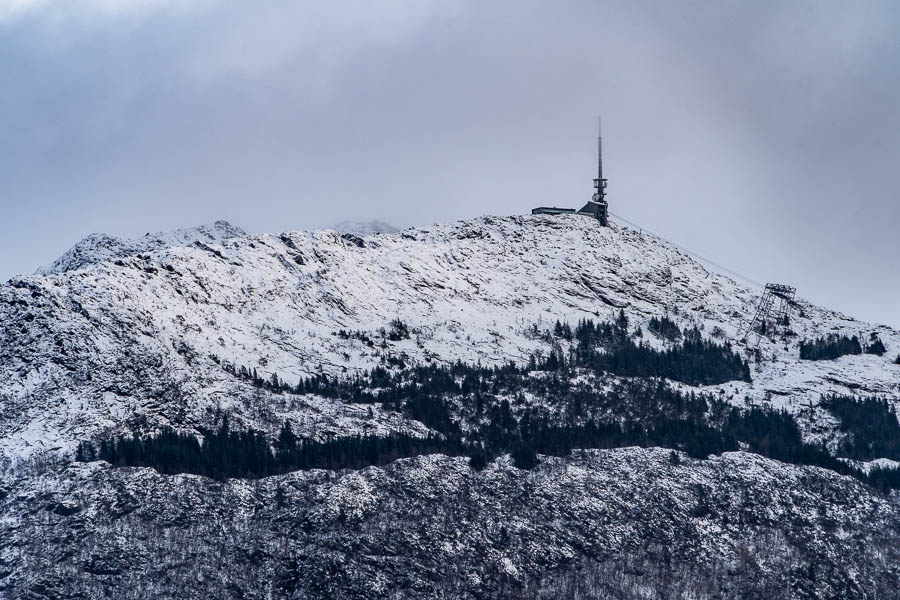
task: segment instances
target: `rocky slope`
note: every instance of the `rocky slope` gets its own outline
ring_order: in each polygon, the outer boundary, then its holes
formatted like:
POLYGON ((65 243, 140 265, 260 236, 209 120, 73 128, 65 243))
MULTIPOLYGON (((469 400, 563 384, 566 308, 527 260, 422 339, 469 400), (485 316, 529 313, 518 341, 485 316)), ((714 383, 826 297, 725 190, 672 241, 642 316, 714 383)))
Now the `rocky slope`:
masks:
POLYGON ((38 270, 39 274, 65 273, 103 261, 109 261, 144 252, 160 251, 173 246, 186 246, 199 242, 217 244, 229 239, 246 235, 244 231, 224 221, 218 221, 211 225, 152 234, 148 233, 141 238, 126 240, 100 233, 91 235, 78 243, 51 264, 38 270))
MULTIPOLYGON (((524 362, 548 349, 533 329, 551 327, 557 321, 610 320, 623 310, 633 330, 664 314, 752 358, 752 381, 682 389, 709 393, 738 406, 769 405, 793 412, 805 438, 835 450, 842 434, 834 417, 816 404, 824 392, 895 397, 900 386, 900 334, 890 328, 861 322, 800 300, 791 322, 795 336, 762 338, 758 358, 741 338, 760 293, 708 270, 663 240, 618 226, 603 229, 590 219, 572 215, 487 218, 377 235, 320 231, 249 235, 225 223, 127 241, 92 235, 37 275, 15 278, 0 287, 0 535, 0 594, 12 597, 175 597, 188 587, 199 597, 550 597, 561 592, 573 597, 890 597, 897 588, 898 498, 823 469, 785 465, 743 452, 673 465, 668 451, 632 449, 578 452, 571 458, 545 458, 536 471, 519 471, 503 456, 481 473, 470 469, 465 458, 420 457, 358 472, 302 472, 258 480, 217 483, 193 475, 162 476, 149 469, 116 469, 102 463, 68 464, 78 442, 130 431, 151 433, 167 426, 195 434, 227 413, 237 427, 253 427, 273 437, 286 419, 300 436, 312 439, 396 432, 425 436, 429 427, 381 404, 358 405, 310 394, 274 394, 232 374, 240 366, 289 383, 320 373, 348 376, 376 366, 524 362), (881 338, 887 354, 846 356, 833 361, 800 361, 799 342, 832 333, 881 338), (409 337, 387 335, 397 318, 410 329, 409 337)), ((645 333, 644 341, 663 349, 666 341, 645 333)))
POLYGON ((787 466, 746 453, 729 453, 713 459, 672 465, 668 451, 634 449, 576 452, 570 459, 548 459, 535 471, 520 471, 501 459, 481 473, 470 470, 465 459, 434 456, 400 460, 387 467, 339 474, 324 471, 302 472, 252 482, 233 480, 223 484, 195 476, 164 477, 148 469, 115 469, 100 463, 53 468, 39 475, 21 475, 10 480, 1 506, 6 534, 0 541, 0 594, 10 598, 63 597, 120 598, 558 598, 894 598, 900 576, 900 507, 857 483, 821 469, 787 466))

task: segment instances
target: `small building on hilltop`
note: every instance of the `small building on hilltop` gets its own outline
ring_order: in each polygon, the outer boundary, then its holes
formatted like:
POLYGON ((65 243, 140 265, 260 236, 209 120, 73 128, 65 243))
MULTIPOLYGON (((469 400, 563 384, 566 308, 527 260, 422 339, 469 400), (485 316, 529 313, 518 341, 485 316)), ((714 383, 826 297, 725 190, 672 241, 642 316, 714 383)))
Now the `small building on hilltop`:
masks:
POLYGON ((572 208, 546 207, 539 207, 532 209, 532 214, 572 214, 576 213, 576 209, 572 208))
POLYGON ((594 187, 595 191, 591 199, 581 209, 552 207, 539 207, 532 209, 532 214, 578 214, 595 218, 600 222, 602 226, 608 226, 608 204, 606 200, 607 179, 603 178, 602 155, 602 136, 598 130, 598 174, 594 181, 594 187))

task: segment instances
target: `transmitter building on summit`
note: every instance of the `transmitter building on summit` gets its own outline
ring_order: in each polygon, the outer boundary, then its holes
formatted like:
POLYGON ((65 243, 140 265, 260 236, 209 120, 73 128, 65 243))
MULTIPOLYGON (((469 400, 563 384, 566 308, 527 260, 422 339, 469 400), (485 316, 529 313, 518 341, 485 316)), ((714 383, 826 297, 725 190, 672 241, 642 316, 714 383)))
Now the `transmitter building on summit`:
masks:
POLYGON ((577 214, 596 218, 602 226, 608 226, 608 203, 606 199, 607 180, 603 176, 602 149, 602 133, 598 130, 598 171, 597 178, 594 179, 594 192, 590 201, 578 210, 571 208, 545 207, 539 207, 532 209, 532 214, 577 214))

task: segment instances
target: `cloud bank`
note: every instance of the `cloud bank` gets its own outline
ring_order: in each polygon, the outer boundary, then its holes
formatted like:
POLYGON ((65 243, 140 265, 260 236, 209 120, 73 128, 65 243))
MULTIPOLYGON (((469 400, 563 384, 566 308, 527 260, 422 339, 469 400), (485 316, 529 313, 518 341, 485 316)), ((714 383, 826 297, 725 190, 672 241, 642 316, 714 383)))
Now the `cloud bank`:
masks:
POLYGON ((248 230, 276 230, 376 218, 402 226, 494 213, 522 213, 539 204, 577 205, 591 194, 595 115, 603 113, 611 209, 760 280, 793 282, 806 297, 873 319, 900 323, 892 298, 900 292, 891 257, 898 252, 900 216, 892 174, 900 156, 900 37, 900 5, 889 2, 628 2, 433 2, 341 0, 327 3, 135 0, 33 1, 0 0, 0 75, 7 84, 0 100, 1 279, 49 262, 82 236, 97 230, 127 236, 227 218, 248 230))

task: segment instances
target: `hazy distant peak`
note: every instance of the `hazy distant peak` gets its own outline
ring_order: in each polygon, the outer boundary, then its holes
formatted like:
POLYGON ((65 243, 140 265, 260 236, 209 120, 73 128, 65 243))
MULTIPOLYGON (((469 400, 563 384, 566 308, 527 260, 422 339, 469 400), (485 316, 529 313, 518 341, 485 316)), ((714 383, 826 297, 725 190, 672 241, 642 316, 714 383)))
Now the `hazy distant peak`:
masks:
POLYGON ((189 245, 197 241, 216 243, 232 238, 246 236, 247 232, 223 220, 218 220, 211 224, 207 224, 194 227, 153 234, 145 234, 144 240, 152 240, 154 246, 172 246, 189 245))
POLYGON ((351 233, 359 235, 372 235, 380 233, 390 234, 399 232, 400 229, 382 221, 376 220, 362 222, 350 221, 342 221, 331 226, 330 228, 341 233, 351 233))

